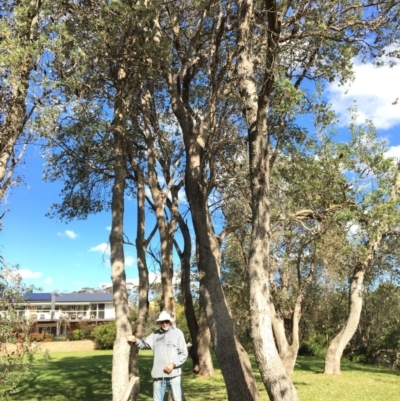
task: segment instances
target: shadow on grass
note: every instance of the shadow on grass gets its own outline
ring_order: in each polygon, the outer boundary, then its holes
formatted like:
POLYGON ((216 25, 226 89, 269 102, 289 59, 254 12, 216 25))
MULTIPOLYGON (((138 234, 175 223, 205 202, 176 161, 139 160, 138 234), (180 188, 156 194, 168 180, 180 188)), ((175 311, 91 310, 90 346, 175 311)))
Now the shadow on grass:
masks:
MULTIPOLYGON (((50 354, 50 361, 34 363, 33 374, 26 380, 20 383, 17 393, 8 399, 18 401, 38 400, 42 401, 47 400, 61 401, 68 400, 91 401, 103 401, 112 399, 111 375, 112 373, 112 351, 105 355, 66 356, 60 359, 52 359, 50 354)), ((152 398, 152 381, 150 375, 152 363, 152 354, 140 355, 141 382, 141 396, 150 399, 152 398)))
MULTIPOLYGON (((72 354, 54 355, 49 362, 38 362, 34 364, 32 377, 20 383, 17 393, 6 399, 10 401, 110 401, 112 397, 111 379, 112 367, 112 351, 97 351, 83 354, 72 354)), ((211 378, 201 378, 191 373, 192 362, 188 359, 183 368, 183 383, 184 393, 189 394, 192 400, 226 400, 226 389, 222 375, 217 367, 215 376, 211 378)), ((301 375, 293 378, 296 386, 310 389, 313 379, 307 376, 317 374, 321 379, 324 368, 324 360, 319 358, 299 357, 296 363, 295 373, 301 375)), ((153 357, 151 351, 141 351, 139 355, 140 372, 141 376, 139 401, 152 400, 152 380, 150 375, 153 357)), ((399 377, 400 372, 381 369, 374 366, 357 364, 343 360, 342 367, 343 372, 369 373, 379 380, 379 374, 385 375, 390 374, 399 377)), ((261 389, 260 376, 253 356, 251 356, 254 372, 261 389)), ((349 375, 350 381, 353 376, 349 375)))
MULTIPOLYGON (((352 362, 348 360, 343 359, 341 363, 341 371, 344 372, 355 371, 372 373, 376 374, 380 374, 400 376, 400 371, 392 370, 385 369, 378 366, 364 364, 352 362)), ((312 373, 321 374, 324 372, 324 366, 325 362, 324 359, 319 358, 315 357, 298 357, 296 362, 295 371, 312 372, 312 373)))
POLYGON ((370 365, 358 363, 355 363, 347 360, 343 360, 341 366, 341 368, 343 372, 348 371, 359 371, 372 373, 376 374, 380 374, 400 376, 400 371, 398 370, 393 370, 385 369, 385 368, 374 365, 370 365))
POLYGON ((72 399, 84 401, 107 401, 111 399, 111 379, 112 355, 93 355, 82 358, 78 357, 68 357, 58 360, 51 360, 47 362, 34 363, 33 374, 26 380, 20 383, 17 393, 8 399, 13 400, 70 400, 72 399))

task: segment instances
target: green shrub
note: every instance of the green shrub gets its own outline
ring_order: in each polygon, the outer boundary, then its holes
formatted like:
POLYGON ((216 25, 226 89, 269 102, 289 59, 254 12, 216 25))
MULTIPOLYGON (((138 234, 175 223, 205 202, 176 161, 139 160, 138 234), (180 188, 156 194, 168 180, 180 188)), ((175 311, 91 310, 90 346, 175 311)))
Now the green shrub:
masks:
POLYGON ((77 329, 72 331, 71 339, 74 340, 79 340, 88 339, 92 338, 92 330, 79 328, 77 329))
POLYGON ((113 345, 116 338, 116 325, 114 321, 110 323, 104 324, 96 327, 92 332, 93 340, 95 343, 95 349, 104 350, 109 349, 113 349, 113 345))
POLYGON ((325 339, 323 335, 318 333, 316 333, 312 336, 311 340, 305 341, 302 343, 299 349, 298 355, 303 356, 309 356, 324 357, 326 353, 326 343, 325 339))

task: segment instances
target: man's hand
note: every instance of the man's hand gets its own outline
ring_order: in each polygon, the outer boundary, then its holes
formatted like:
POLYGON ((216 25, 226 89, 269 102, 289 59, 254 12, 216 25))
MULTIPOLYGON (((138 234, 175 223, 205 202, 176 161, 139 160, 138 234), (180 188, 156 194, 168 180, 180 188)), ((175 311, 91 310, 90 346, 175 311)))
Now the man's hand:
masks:
POLYGON ((172 371, 175 367, 176 366, 172 363, 171 363, 167 365, 166 365, 163 370, 164 370, 164 372, 168 374, 172 372, 172 371))
POLYGON ((136 341, 136 337, 134 335, 130 335, 127 337, 127 341, 130 342, 135 343, 136 341))

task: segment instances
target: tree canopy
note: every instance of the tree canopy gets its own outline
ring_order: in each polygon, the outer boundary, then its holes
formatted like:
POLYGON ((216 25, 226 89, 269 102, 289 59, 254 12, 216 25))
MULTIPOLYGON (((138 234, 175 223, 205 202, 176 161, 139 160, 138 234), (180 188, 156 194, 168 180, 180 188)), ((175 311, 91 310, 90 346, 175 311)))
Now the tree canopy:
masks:
MULTIPOLYGON (((113 399, 119 401, 139 369, 125 338, 132 332, 143 334, 148 314, 148 262, 151 256, 159 264, 162 281, 161 307, 175 315, 173 276, 177 258, 181 261, 182 293, 188 325, 201 365, 212 374, 208 349, 211 343, 225 379, 229 399, 260 400, 260 395, 244 345, 254 352, 264 386, 271 401, 299 399, 290 377, 301 343, 324 335, 328 346, 325 373, 339 373, 341 356, 360 324, 364 288, 368 286, 375 298, 386 288, 382 278, 396 270, 399 217, 399 167, 385 157, 386 143, 379 141, 372 121, 358 127, 353 121, 348 128, 352 138, 346 143, 337 142, 333 134, 335 115, 323 97, 325 84, 337 80, 341 85, 353 78, 354 58, 379 65, 397 58, 399 4, 396 0, 296 1, 250 1, 227 2, 205 1, 67 1, 60 3, 28 0, 20 2, 8 1, 1 12, 0 33, 5 50, 0 53, 1 108, 0 199, 11 183, 19 153, 35 134, 39 136, 47 155, 45 179, 62 182, 61 202, 53 204, 50 214, 68 220, 87 217, 91 214, 111 210, 112 222, 110 238, 113 295, 116 312, 116 335, 113 358, 113 399), (126 197, 136 198, 138 228, 135 243, 138 257, 139 291, 137 320, 133 326, 129 316, 124 247, 129 242, 125 234, 126 197), (199 288, 197 317, 190 292, 190 258, 198 270, 199 288), (349 291, 349 313, 341 311, 344 292, 349 291), (333 300, 324 324, 322 301, 333 300), (314 121, 314 125, 301 126, 299 115, 314 121), (148 214, 153 216, 154 227, 149 227, 148 214)), ((388 344, 397 332, 389 321, 383 324, 388 344)), ((386 289, 396 297, 393 286, 386 289)))

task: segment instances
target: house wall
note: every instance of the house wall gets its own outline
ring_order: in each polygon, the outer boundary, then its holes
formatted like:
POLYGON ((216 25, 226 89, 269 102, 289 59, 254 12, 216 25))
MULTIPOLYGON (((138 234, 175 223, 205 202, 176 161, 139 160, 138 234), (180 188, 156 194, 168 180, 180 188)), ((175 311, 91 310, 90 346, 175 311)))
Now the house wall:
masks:
MULTIPOLYGON (((39 342, 35 344, 38 346, 38 352, 43 352, 46 350, 51 353, 54 352, 69 352, 90 351, 94 350, 95 345, 93 341, 89 340, 81 340, 79 341, 65 341, 43 342, 39 342)), ((4 355, 5 353, 9 353, 17 351, 17 344, 3 344, 0 348, 0 354, 4 355)))
POLYGON ((110 319, 115 319, 115 312, 113 304, 112 303, 110 304, 105 304, 105 319, 109 320, 110 319))

